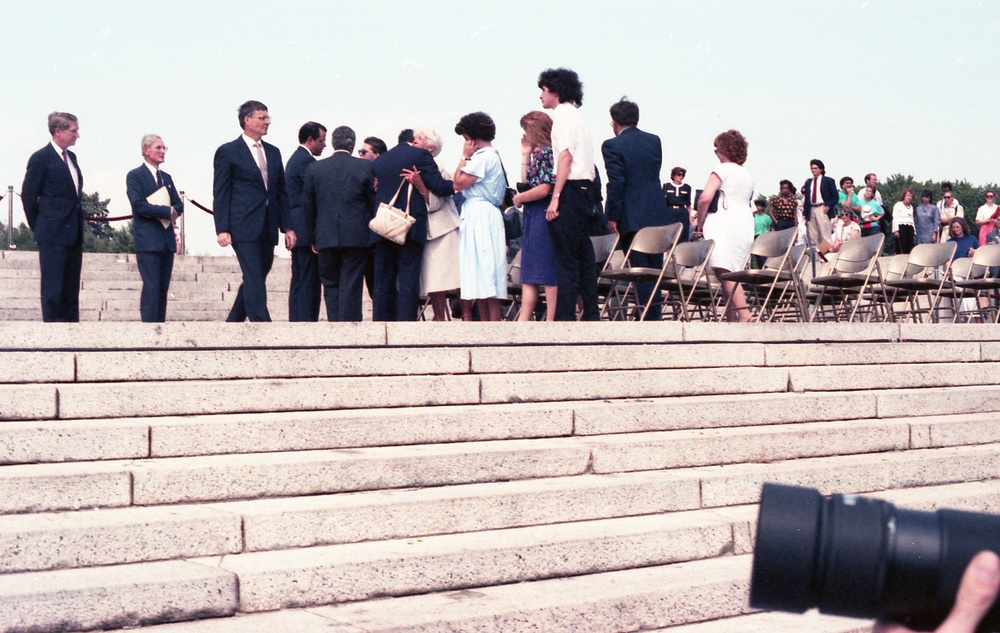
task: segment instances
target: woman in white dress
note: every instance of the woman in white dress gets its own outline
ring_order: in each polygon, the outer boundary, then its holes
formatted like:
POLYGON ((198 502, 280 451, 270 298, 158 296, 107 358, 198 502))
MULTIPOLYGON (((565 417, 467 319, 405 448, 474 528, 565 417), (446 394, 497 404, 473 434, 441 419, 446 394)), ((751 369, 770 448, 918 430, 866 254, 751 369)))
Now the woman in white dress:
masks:
MULTIPOLYGON (((456 290, 460 287, 459 238, 459 214, 452 197, 438 197, 427 189, 420 176, 419 171, 403 169, 404 176, 424 197, 428 210, 427 240, 423 253, 420 280, 421 293, 430 297, 434 321, 448 320, 447 291, 456 290)), ((422 128, 415 132, 413 145, 427 150, 436 158, 441 151, 442 143, 440 135, 434 129, 422 128)), ((439 165, 442 177, 450 181, 451 175, 439 165)))
MULTIPOLYGON (((709 263, 716 275, 741 269, 749 254, 754 238, 753 200, 754 184, 751 175, 743 166, 747 156, 748 142, 738 130, 729 130, 718 135, 714 140, 715 152, 720 164, 713 169, 698 202, 698 213, 693 235, 715 240, 715 245, 709 263), (717 212, 709 215, 708 210, 716 192, 720 192, 717 212)), ((729 304, 725 319, 731 321, 749 321, 751 317, 741 283, 723 281, 721 285, 723 297, 729 304)))

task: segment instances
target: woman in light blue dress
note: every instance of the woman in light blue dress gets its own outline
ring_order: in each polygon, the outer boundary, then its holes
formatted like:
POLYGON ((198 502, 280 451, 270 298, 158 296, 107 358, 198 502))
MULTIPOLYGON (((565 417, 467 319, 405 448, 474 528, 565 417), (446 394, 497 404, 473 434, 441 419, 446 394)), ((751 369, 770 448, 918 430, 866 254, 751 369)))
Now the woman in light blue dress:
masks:
POLYGON ((507 299, 507 272, 505 236, 501 208, 507 185, 498 152, 491 146, 496 130, 493 120, 482 111, 462 116, 454 131, 464 137, 463 155, 454 175, 454 187, 456 191, 462 191, 465 199, 461 211, 460 228, 461 303, 464 321, 472 320, 472 303, 478 300, 480 316, 483 321, 502 321, 501 300, 507 299))

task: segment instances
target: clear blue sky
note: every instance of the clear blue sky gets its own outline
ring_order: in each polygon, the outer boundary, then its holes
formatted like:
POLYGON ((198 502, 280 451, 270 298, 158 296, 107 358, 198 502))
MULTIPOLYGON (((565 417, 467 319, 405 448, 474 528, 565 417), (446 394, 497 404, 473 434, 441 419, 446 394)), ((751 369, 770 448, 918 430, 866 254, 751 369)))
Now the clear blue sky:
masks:
MULTIPOLYGON (((498 122, 497 148, 515 170, 519 156, 519 116, 538 107, 537 74, 547 67, 568 66, 578 71, 585 85, 584 107, 597 145, 611 134, 607 107, 624 94, 641 105, 641 127, 663 138, 664 178, 674 164, 688 167, 688 182, 700 188, 713 165, 712 138, 723 129, 739 128, 750 141, 749 167, 760 193, 776 193, 779 179, 805 180, 810 157, 823 158, 831 176, 905 173, 919 178, 966 179, 978 184, 996 181, 998 23, 1000 3, 884 0, 825 1, 656 0, 632 2, 453 2, 201 0, 164 2, 4 0, 0 63, 5 88, 0 123, 0 186, 20 188, 27 157, 49 140, 44 120, 53 109, 78 115, 82 136, 75 148, 85 177, 85 189, 111 199, 111 215, 129 213, 124 182, 127 171, 140 164, 139 140, 146 133, 159 133, 170 147, 164 167, 187 195, 211 207, 213 150, 240 133, 235 112, 242 101, 255 98, 268 104, 273 121, 268 138, 287 158, 297 145, 297 127, 311 118, 327 126, 350 125, 360 137, 376 135, 393 144, 400 128, 430 125, 444 136, 443 162, 457 164, 460 140, 452 130, 461 114, 484 109, 498 122)), ((215 246, 212 218, 189 205, 188 246, 196 254, 232 254, 215 246)), ((15 199, 15 224, 24 219, 15 199)))

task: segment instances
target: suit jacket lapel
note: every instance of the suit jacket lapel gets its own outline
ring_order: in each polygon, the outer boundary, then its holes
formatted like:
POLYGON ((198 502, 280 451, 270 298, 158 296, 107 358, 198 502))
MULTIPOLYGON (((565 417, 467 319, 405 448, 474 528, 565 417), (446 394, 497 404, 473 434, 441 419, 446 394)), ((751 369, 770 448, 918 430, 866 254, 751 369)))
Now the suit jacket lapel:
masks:
POLYGON ((238 152, 247 166, 251 168, 259 174, 261 186, 265 186, 262 174, 256 157, 241 136, 236 141, 239 147, 238 152))

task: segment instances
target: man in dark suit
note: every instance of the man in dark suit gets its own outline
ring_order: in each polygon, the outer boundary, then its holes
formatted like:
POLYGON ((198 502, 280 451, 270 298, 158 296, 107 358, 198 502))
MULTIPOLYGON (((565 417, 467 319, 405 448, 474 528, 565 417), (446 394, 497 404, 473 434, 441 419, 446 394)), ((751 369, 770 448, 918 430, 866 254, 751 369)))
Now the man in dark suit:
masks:
MULTIPOLYGON (((427 210, 424 198, 407 184, 402 190, 395 204, 396 208, 405 209, 409 197, 410 213, 415 219, 404 244, 400 245, 372 233, 375 255, 375 279, 373 317, 374 321, 416 321, 419 309, 419 280, 422 257, 427 231, 427 210)), ((444 179, 430 153, 426 150, 402 142, 374 160, 373 167, 378 184, 377 203, 389 203, 403 181, 403 169, 417 170, 429 190, 440 197, 454 195, 452 182, 444 179)))
POLYGON ((267 307, 266 278, 272 266, 279 229, 285 233, 285 246, 291 251, 295 246, 296 236, 291 224, 282 162, 279 149, 261 141, 270 124, 267 107, 259 101, 247 101, 238 109, 238 118, 244 133, 236 139, 219 147, 214 156, 213 210, 218 242, 222 247, 233 246, 244 278, 226 321, 233 322, 251 321, 260 322, 272 321, 267 307))
POLYGON ((804 197, 803 206, 803 214, 806 221, 809 240, 812 246, 816 247, 821 256, 829 252, 832 247, 830 240, 832 233, 832 226, 831 219, 835 214, 839 198, 837 185, 834 179, 825 175, 825 165, 820 159, 813 159, 810 163, 812 177, 805 182, 801 191, 804 197))
MULTIPOLYGON (((659 177, 662 161, 662 146, 659 136, 639 130, 636 126, 639 120, 639 106, 624 97, 610 107, 614 137, 605 141, 601 147, 608 178, 606 209, 609 230, 619 233, 623 250, 627 250, 636 234, 642 228, 668 224, 668 212, 659 177)), ((634 253, 631 257, 631 265, 660 269, 663 264, 663 256, 634 253)), ((637 284, 639 299, 644 305, 653 293, 655 284, 651 282, 637 284)), ((656 300, 645 317, 650 320, 661 320, 661 304, 656 300)))
POLYGON ((22 201, 27 221, 39 249, 39 260, 41 276, 41 304, 43 320, 47 322, 79 322, 79 298, 84 223, 82 206, 83 178, 74 153, 68 150, 80 136, 77 116, 63 112, 52 112, 47 119, 52 141, 29 158, 21 192, 22 201))
POLYGON ((170 175, 158 169, 165 159, 166 146, 160 136, 151 134, 143 137, 141 144, 144 164, 128 172, 126 179, 127 193, 133 213, 133 233, 137 265, 143 282, 143 287, 140 299, 140 317, 143 322, 165 322, 168 291, 177 246, 174 228, 177 218, 183 211, 183 204, 170 175), (151 204, 146 198, 164 187, 169 197, 169 205, 151 204))
POLYGON ((318 259, 311 247, 311 240, 307 239, 301 199, 306 169, 316 162, 316 158, 321 155, 326 146, 326 127, 316 122, 310 121, 301 126, 298 135, 300 145, 288 160, 285 169, 285 178, 293 229, 297 237, 297 243, 292 252, 291 280, 289 294, 289 322, 318 321, 320 302, 320 280, 318 259))
POLYGON ((320 276, 324 288, 328 321, 361 321, 364 272, 370 249, 368 224, 374 215, 375 193, 375 180, 371 162, 351 155, 356 142, 355 132, 348 126, 336 127, 332 134, 333 155, 310 166, 306 173, 303 194, 304 223, 309 242, 318 254, 320 276))

